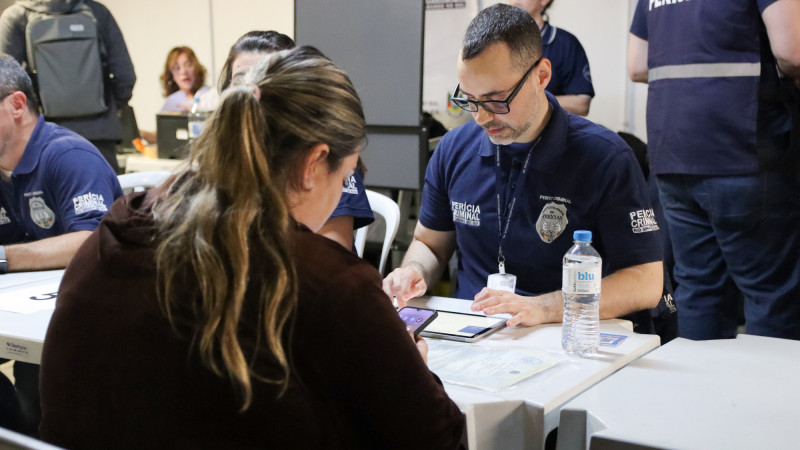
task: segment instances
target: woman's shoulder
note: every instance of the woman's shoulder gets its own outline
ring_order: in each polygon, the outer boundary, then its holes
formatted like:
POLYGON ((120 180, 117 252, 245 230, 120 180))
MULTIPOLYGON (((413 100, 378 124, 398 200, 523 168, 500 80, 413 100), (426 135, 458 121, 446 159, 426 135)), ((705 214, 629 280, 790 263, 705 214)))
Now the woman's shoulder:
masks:
POLYGON ((381 290, 382 277, 376 268, 336 242, 302 227, 293 231, 294 255, 299 281, 309 289, 316 290, 335 289, 337 294, 349 295, 375 289, 381 290))
POLYGON ((314 233, 301 225, 296 229, 292 231, 293 244, 295 248, 295 255, 298 265, 312 264, 317 267, 327 268, 332 267, 338 267, 342 270, 366 270, 373 269, 378 277, 377 269, 357 256, 353 251, 346 249, 340 244, 324 236, 314 233))

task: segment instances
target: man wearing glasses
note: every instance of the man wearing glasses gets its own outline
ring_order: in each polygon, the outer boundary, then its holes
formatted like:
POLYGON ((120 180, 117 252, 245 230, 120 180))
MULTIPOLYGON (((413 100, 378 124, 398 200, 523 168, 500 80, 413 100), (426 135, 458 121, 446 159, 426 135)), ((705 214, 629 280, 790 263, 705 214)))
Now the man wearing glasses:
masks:
POLYGON ((581 229, 593 231, 594 245, 604 259, 600 318, 611 318, 655 307, 663 290, 662 254, 657 234, 658 224, 647 198, 645 183, 633 153, 616 134, 562 109, 552 95, 544 92, 551 75, 551 63, 542 57, 540 32, 535 22, 526 12, 505 4, 497 4, 480 12, 468 27, 458 64, 459 83, 450 101, 473 114, 475 120, 444 135, 428 166, 419 221, 403 264, 384 280, 384 290, 402 302, 425 293, 427 287, 440 275, 454 251, 458 252, 458 284, 455 297, 475 300, 471 309, 489 314, 510 313, 509 327, 562 321, 561 271, 562 257, 572 245, 572 232, 581 229), (489 289, 489 278, 502 280, 498 289, 489 289), (507 283, 512 275, 517 281, 507 283))

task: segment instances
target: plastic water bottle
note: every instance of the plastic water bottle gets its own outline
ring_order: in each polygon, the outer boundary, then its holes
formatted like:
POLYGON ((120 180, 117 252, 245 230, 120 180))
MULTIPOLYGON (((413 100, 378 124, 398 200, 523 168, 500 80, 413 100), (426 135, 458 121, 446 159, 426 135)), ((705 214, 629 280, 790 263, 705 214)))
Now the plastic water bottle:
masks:
POLYGON ((193 99, 192 106, 188 116, 188 129, 189 141, 192 141, 201 135, 205 127, 205 121, 207 117, 206 113, 200 110, 200 98, 197 94, 193 99))
POLYGON ((562 347, 567 353, 583 356, 590 356, 596 353, 599 341, 599 303, 601 295, 602 260, 599 254, 591 245, 592 232, 584 230, 578 230, 573 233, 574 244, 565 255, 563 259, 562 282, 562 289, 564 300, 564 308, 562 330, 562 347))

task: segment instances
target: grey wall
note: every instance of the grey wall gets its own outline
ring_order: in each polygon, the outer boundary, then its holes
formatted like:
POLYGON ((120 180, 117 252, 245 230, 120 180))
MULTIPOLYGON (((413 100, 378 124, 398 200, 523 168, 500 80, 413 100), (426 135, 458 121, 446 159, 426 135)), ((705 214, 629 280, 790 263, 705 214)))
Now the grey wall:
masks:
POLYGON ((372 0, 368 2, 361 0, 302 0, 295 3, 295 39, 299 45, 313 45, 322 51, 348 73, 361 98, 369 130, 368 147, 362 157, 369 170, 364 182, 369 186, 416 189, 421 187, 427 147, 423 142, 423 133, 420 126, 422 109, 422 57, 424 26, 424 1, 372 0))

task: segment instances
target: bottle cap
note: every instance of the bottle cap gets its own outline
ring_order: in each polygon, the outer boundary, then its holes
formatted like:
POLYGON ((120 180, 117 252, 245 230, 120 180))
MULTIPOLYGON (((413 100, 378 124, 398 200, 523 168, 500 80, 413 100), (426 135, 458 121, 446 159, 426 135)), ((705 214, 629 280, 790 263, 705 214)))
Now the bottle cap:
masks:
POLYGON ((592 232, 587 230, 576 230, 573 234, 573 238, 575 241, 584 242, 592 242, 592 232))

